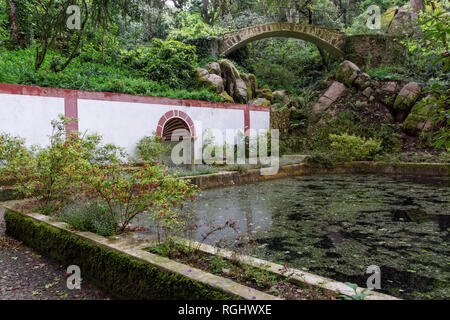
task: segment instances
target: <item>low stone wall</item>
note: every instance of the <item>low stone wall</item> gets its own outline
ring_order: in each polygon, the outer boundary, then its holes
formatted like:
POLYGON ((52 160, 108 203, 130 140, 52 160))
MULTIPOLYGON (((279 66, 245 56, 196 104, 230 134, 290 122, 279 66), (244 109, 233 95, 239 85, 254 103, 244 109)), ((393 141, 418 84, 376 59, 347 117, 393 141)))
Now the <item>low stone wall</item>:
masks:
POLYGON ((353 62, 364 70, 367 65, 373 68, 388 64, 393 64, 399 61, 402 51, 400 45, 394 42, 394 37, 390 35, 368 34, 363 35, 355 35, 346 37, 342 48, 345 54, 345 58, 353 62))
POLYGON ((259 169, 250 170, 246 173, 230 172, 223 172, 216 174, 188 177, 184 179, 189 179, 201 189, 206 189, 244 184, 289 177, 316 174, 391 174, 406 175, 429 176, 450 176, 450 164, 417 164, 411 163, 391 164, 371 162, 350 162, 348 163, 339 163, 333 168, 329 169, 317 165, 305 164, 298 164, 281 167, 276 175, 262 175, 259 169))
POLYGON ((279 298, 239 284, 232 281, 144 251, 143 248, 149 245, 122 238, 105 238, 92 233, 72 231, 68 224, 52 221, 49 217, 38 214, 22 214, 5 207, 1 208, 4 212, 7 234, 21 241, 29 247, 66 266, 75 265, 80 266, 82 278, 111 294, 112 296, 123 299, 166 300, 228 300, 232 299, 245 300, 274 300, 279 298))

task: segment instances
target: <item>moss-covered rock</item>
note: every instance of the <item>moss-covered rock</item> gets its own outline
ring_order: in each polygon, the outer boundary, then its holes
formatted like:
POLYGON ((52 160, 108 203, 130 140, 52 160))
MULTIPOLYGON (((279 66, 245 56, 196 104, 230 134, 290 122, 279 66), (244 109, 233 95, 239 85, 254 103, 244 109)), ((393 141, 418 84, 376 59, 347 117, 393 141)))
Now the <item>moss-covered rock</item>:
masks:
POLYGON ((428 131, 432 129, 432 118, 430 101, 431 97, 427 97, 413 106, 408 116, 403 124, 403 128, 409 135, 416 136, 422 131, 428 131))
POLYGON ((268 100, 272 103, 274 100, 274 96, 270 88, 265 88, 263 87, 262 89, 258 89, 256 92, 256 96, 259 98, 263 98, 268 100))
POLYGON ((396 98, 393 106, 395 110, 403 111, 411 108, 417 100, 421 92, 421 89, 419 85, 415 82, 410 82, 403 87, 396 98))
POLYGON ((205 68, 210 74, 214 74, 220 76, 222 75, 222 71, 220 67, 219 63, 215 62, 210 62, 205 68))
POLYGON ((234 97, 236 88, 236 81, 241 78, 239 72, 230 60, 224 59, 219 62, 219 64, 222 72, 222 76, 224 83, 224 85, 225 89, 230 96, 234 97))
POLYGON ((360 71, 359 67, 354 64, 353 62, 346 60, 340 64, 337 71, 336 72, 336 80, 342 83, 349 87, 352 86, 357 77, 360 72, 360 71))
POLYGON ((252 105, 260 106, 269 107, 271 103, 270 102, 270 101, 264 98, 259 98, 249 101, 249 104, 252 105))
POLYGON ((200 78, 199 81, 200 85, 205 88, 212 92, 218 93, 219 94, 224 91, 224 84, 223 79, 219 76, 215 74, 207 74, 207 75, 200 78))
POLYGON ((233 103, 235 102, 233 98, 225 91, 223 91, 220 95, 226 102, 233 103))

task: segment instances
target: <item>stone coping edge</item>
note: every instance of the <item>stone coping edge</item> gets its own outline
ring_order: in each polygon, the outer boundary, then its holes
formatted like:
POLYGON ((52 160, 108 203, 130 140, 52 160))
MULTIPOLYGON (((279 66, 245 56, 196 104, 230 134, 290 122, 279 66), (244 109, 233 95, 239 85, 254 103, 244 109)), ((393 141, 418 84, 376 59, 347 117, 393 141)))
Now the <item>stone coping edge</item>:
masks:
POLYGON ((335 167, 331 168, 326 168, 319 165, 303 163, 284 166, 280 167, 277 174, 273 175, 262 175, 260 169, 252 169, 244 173, 225 171, 213 174, 193 176, 182 177, 182 179, 188 179, 201 189, 207 189, 237 185, 284 178, 288 177, 321 174, 381 174, 404 175, 429 176, 450 176, 450 164, 446 163, 400 163, 394 164, 379 162, 343 162, 337 163, 335 167))
MULTIPOLYGON (((236 260, 242 263, 258 268, 262 268, 274 274, 286 277, 295 284, 316 286, 338 295, 343 295, 350 296, 354 294, 354 290, 341 282, 307 272, 291 268, 286 268, 285 266, 250 256, 238 254, 235 252, 205 244, 193 241, 189 241, 184 239, 176 239, 181 244, 183 244, 209 254, 216 254, 231 260, 236 260)), ((369 290, 365 292, 372 295, 364 299, 366 300, 403 300, 396 297, 377 292, 372 290, 369 290)), ((365 288, 357 287, 357 293, 359 294, 365 288)))
POLYGON ((0 212, 10 211, 14 213, 22 216, 24 220, 28 218, 51 227, 68 232, 92 244, 124 254, 130 257, 144 262, 156 267, 163 272, 176 274, 194 281, 198 282, 203 286, 211 287, 219 290, 223 292, 232 299, 255 300, 282 300, 282 299, 240 284, 233 281, 189 266, 148 252, 143 250, 143 245, 136 245, 136 242, 130 241, 116 237, 109 239, 90 232, 85 232, 73 231, 69 225, 65 223, 52 221, 50 217, 35 213, 25 214, 16 211, 3 204, 0 208, 0 212))

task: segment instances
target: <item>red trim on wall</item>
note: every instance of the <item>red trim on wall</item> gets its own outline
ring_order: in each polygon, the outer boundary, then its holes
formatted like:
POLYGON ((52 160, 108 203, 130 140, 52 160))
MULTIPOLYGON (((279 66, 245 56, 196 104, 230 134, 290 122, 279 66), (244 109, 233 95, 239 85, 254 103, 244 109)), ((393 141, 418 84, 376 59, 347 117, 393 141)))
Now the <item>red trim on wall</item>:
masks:
POLYGON ((194 100, 185 100, 159 97, 139 96, 125 94, 102 92, 95 92, 76 90, 61 89, 32 86, 27 86, 10 84, 0 83, 0 93, 37 96, 58 97, 62 97, 75 96, 79 99, 124 102, 137 103, 154 104, 191 107, 217 108, 224 109, 247 110, 256 111, 270 112, 270 108, 260 106, 224 103, 219 103, 194 100))
POLYGON ((249 131, 248 131, 250 128, 250 108, 248 108, 244 110, 244 130, 246 137, 249 137, 249 131))
POLYGON ((72 92, 67 96, 65 98, 65 117, 70 118, 76 119, 75 121, 70 123, 67 127, 67 130, 69 133, 73 131, 78 131, 78 100, 76 95, 72 92))
POLYGON ((163 136, 163 132, 164 126, 169 120, 175 118, 179 118, 183 120, 188 124, 192 138, 196 136, 196 132, 193 120, 184 112, 179 110, 171 110, 161 117, 161 118, 158 123, 157 132, 156 131, 157 136, 161 137, 163 136))

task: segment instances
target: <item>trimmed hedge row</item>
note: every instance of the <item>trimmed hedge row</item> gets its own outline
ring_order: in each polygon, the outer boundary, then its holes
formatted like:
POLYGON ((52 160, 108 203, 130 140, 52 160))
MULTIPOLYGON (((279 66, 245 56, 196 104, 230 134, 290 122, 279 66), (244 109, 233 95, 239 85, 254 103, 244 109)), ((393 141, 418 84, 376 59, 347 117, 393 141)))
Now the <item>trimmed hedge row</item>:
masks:
POLYGON ((4 216, 7 228, 7 234, 21 241, 26 245, 64 265, 78 265, 81 270, 82 277, 117 298, 122 299, 151 300, 225 300, 236 299, 223 291, 178 274, 162 270, 150 264, 114 250, 95 244, 65 230, 59 229, 37 221, 22 214, 6 209, 4 216))
POLYGON ((0 202, 4 201, 17 200, 19 199, 19 196, 17 194, 15 189, 9 188, 1 188, 0 186, 0 202))

